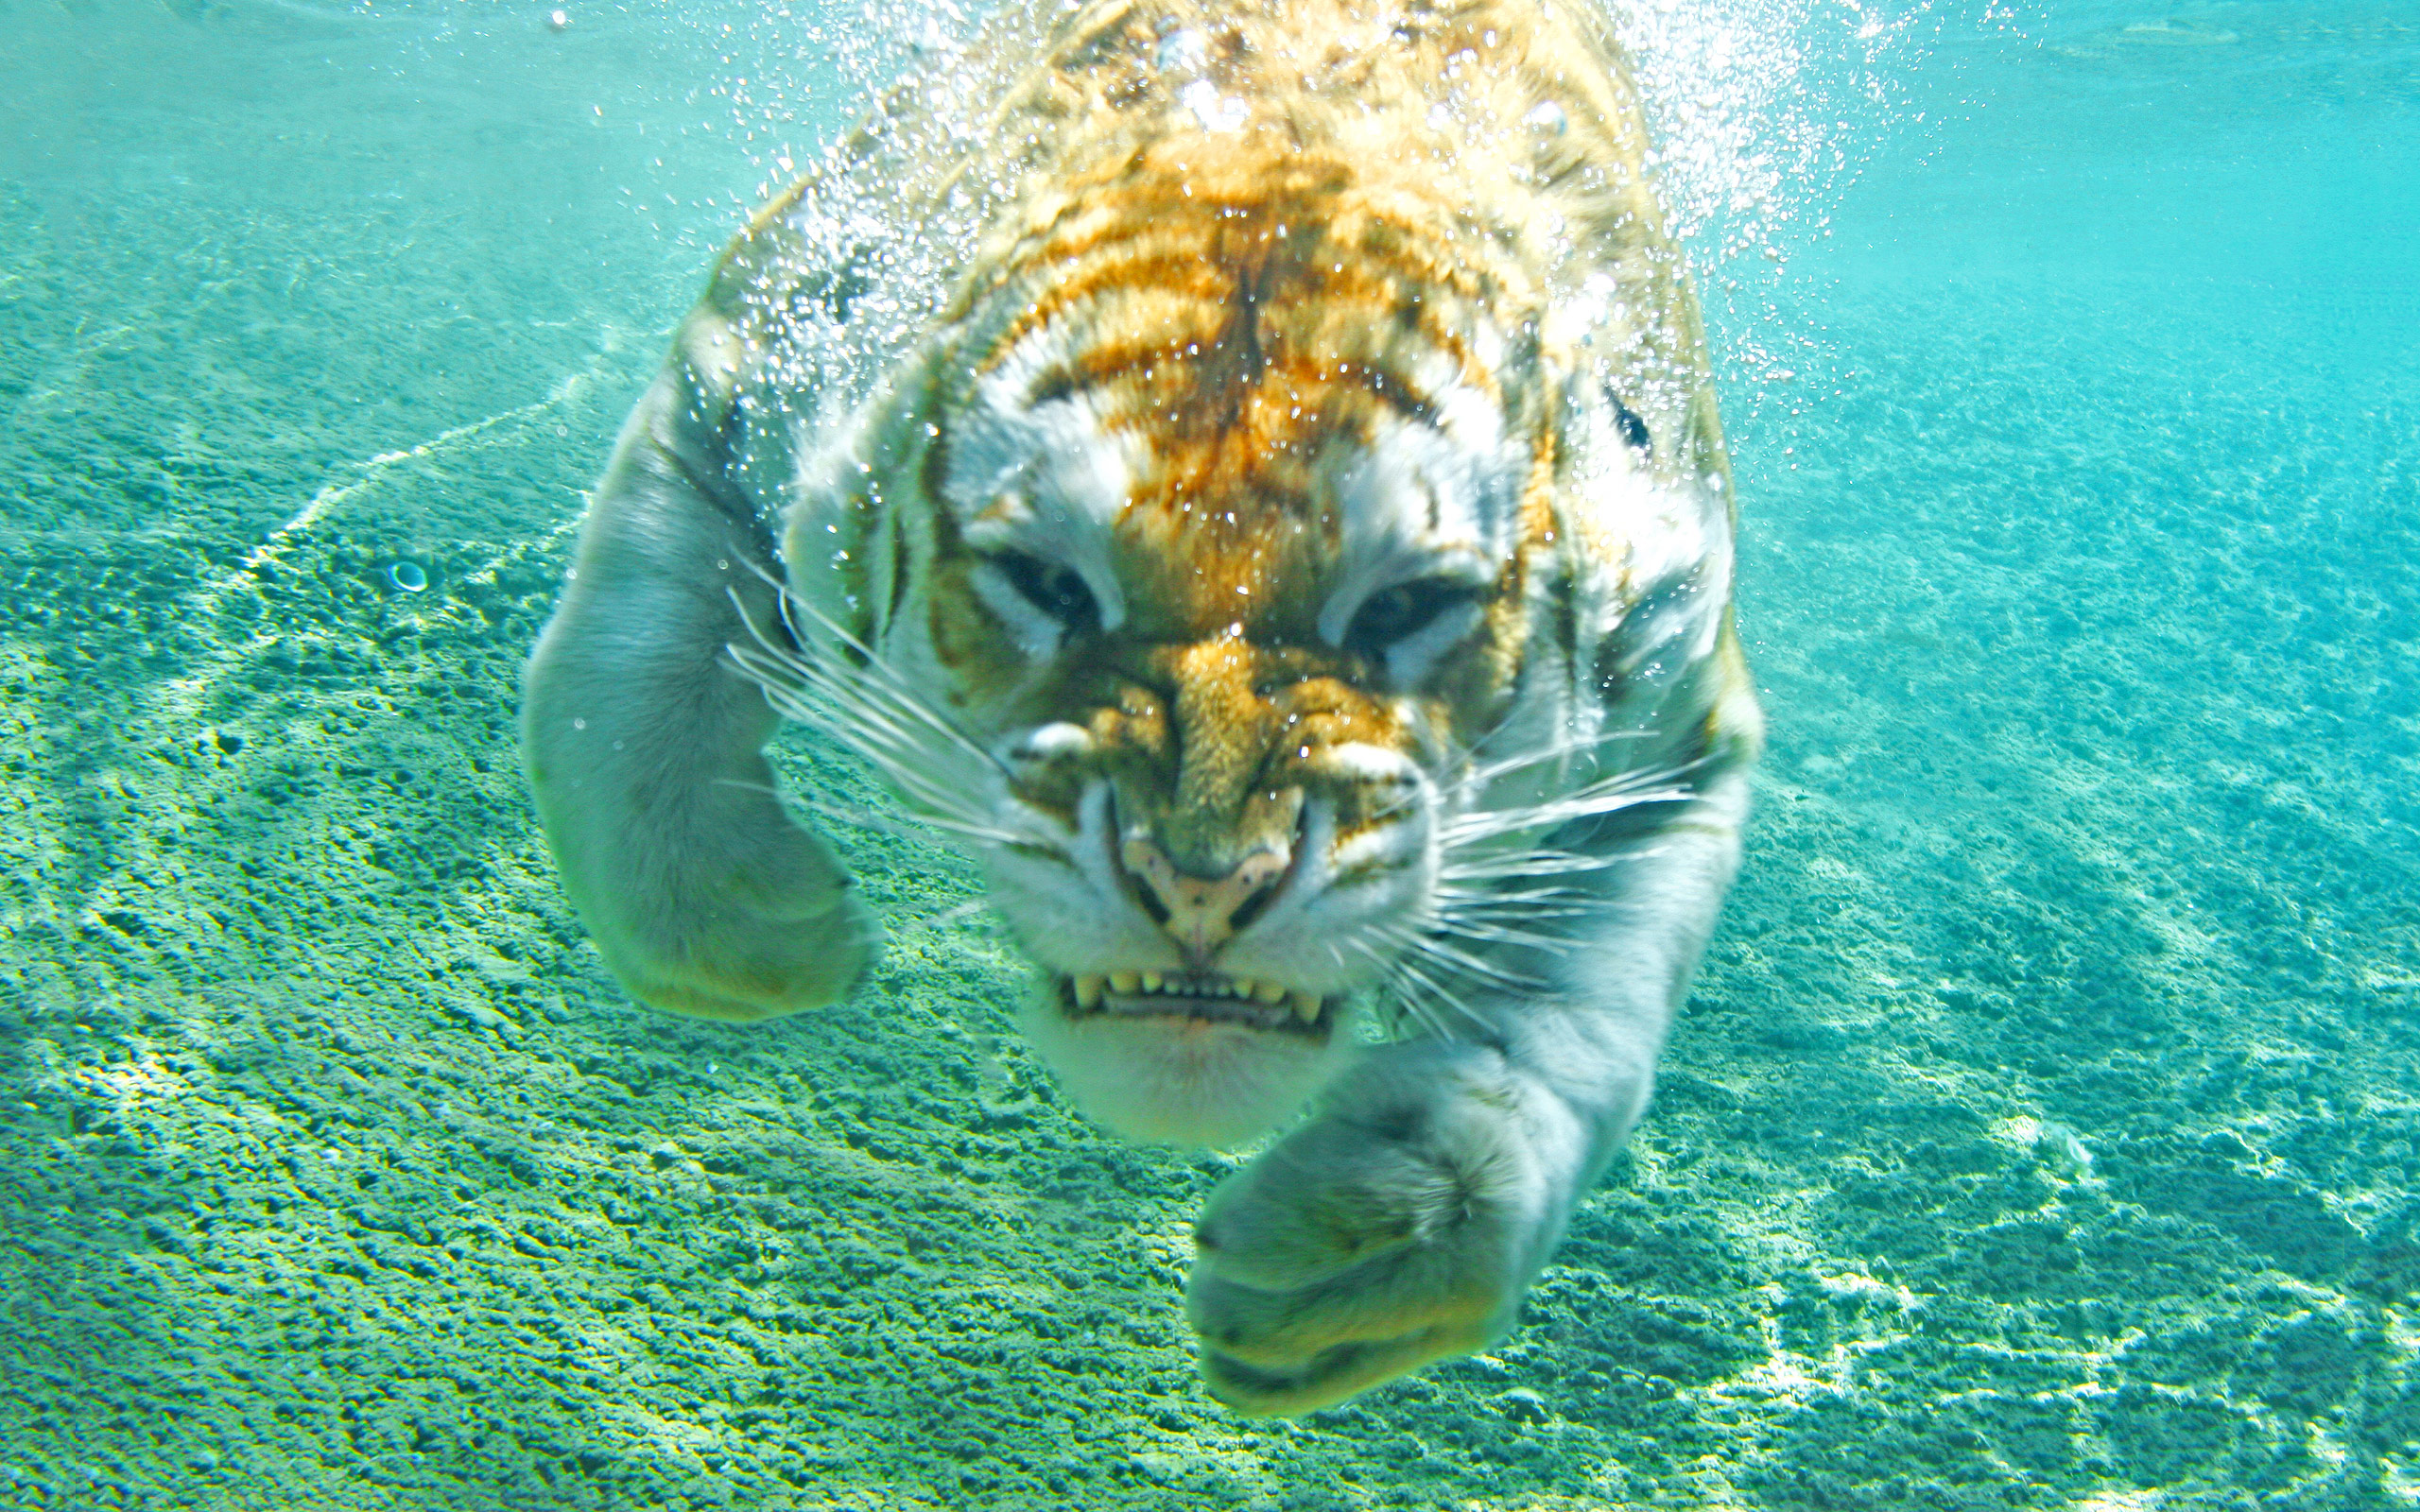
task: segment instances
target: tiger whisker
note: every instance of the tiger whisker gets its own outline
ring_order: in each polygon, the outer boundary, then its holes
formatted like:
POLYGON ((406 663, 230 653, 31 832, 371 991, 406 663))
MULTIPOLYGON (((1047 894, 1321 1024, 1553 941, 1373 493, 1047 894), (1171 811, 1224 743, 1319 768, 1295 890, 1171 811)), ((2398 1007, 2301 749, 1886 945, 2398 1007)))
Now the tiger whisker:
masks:
POLYGON ((846 696, 876 693, 890 699, 894 709, 910 716, 911 723, 942 735, 949 745, 985 768, 1005 772, 1004 765, 908 684, 875 651, 847 628, 783 588, 777 600, 785 627, 794 625, 794 615, 804 616, 861 659, 846 678, 836 674, 797 650, 774 644, 742 608, 742 619, 763 662, 846 696))
POLYGON ((1400 1033, 1403 1019, 1411 1019, 1426 1034, 1445 1039, 1456 1038, 1454 1027, 1429 1000, 1439 996, 1443 990, 1399 959, 1382 957, 1377 952, 1364 949, 1358 952, 1383 967, 1389 974, 1388 993, 1398 1012, 1393 1027, 1400 1033))
POLYGON ((915 698, 885 681, 858 675, 843 677, 802 658, 734 645, 733 659, 760 685, 784 714, 846 736, 872 737, 872 744, 929 757, 932 753, 919 730, 947 728, 915 698))
MULTIPOLYGON (((1463 776, 1463 783, 1482 787, 1504 776, 1561 760, 1580 751, 1593 751, 1615 741, 1638 739, 1648 732, 1634 730, 1622 730, 1587 736, 1579 736, 1544 749, 1506 758, 1474 768, 1463 776)), ((1499 725, 1467 753, 1477 757, 1490 740, 1502 733, 1510 726, 1499 725)))
POLYGON ((1481 942, 1516 945, 1546 949, 1568 943, 1555 936, 1511 925, 1445 921, 1437 926, 1441 932, 1481 942))
POLYGON ((1460 911, 1534 904, 1558 904, 1574 907, 1585 907, 1589 895, 1582 890, 1567 886, 1546 886, 1514 890, 1471 886, 1449 883, 1439 887, 1437 898, 1440 908, 1460 911))
MULTIPOLYGON (((961 763, 936 752, 893 710, 914 716, 914 726, 935 728, 935 719, 893 688, 835 675, 802 659, 734 645, 733 658, 765 689, 769 700, 786 717, 828 731, 869 760, 934 824, 980 839, 1007 838, 966 796, 976 783, 961 763), (933 771, 937 757, 945 770, 933 771)), ((955 744, 969 752, 977 749, 961 737, 955 744)))
POLYGON ((1468 813, 1444 822, 1443 842, 1448 850, 1470 846, 1492 837, 1536 829, 1557 827, 1579 819, 1597 817, 1645 804, 1683 800, 1690 795, 1681 787, 1632 787, 1626 783, 1595 785, 1563 797, 1515 808, 1468 813))
POLYGON ((1543 985, 1535 976, 1501 966, 1452 944, 1433 933, 1421 936, 1413 948, 1443 965, 1456 968, 1475 977, 1499 987, 1516 989, 1531 989, 1543 985))
POLYGON ((1516 989, 1530 988, 1539 985, 1534 979, 1477 956, 1437 936, 1435 921, 1421 928, 1400 923, 1373 930, 1374 936, 1395 946, 1406 957, 1422 957, 1459 975, 1466 975, 1495 986, 1516 989))
MULTIPOLYGON (((1409 960, 1398 959, 1393 965, 1394 973, 1417 984, 1429 998, 1452 1010, 1486 1038, 1493 1038, 1495 1026, 1455 993, 1409 960)), ((1441 1015, 1427 1010, 1427 1005, 1414 999, 1406 998, 1406 1003, 1431 1031, 1443 1038, 1456 1038, 1456 1026, 1441 1015)))
POLYGON ((1030 834, 928 813, 920 813, 911 825, 890 820, 860 809, 804 799, 810 810, 899 836, 932 838, 930 832, 938 830, 948 835, 1002 846, 1047 845, 1030 834))
POLYGON ((1496 878, 1527 878, 1600 870, 1612 864, 1612 858, 1582 855, 1567 851, 1547 850, 1506 853, 1470 862, 1449 862, 1440 868, 1440 878, 1449 883, 1487 880, 1496 878))
POLYGON ((989 899, 978 896, 918 919, 895 935, 893 940, 904 940, 919 935, 945 928, 983 913, 989 906, 989 899))
MULTIPOLYGON (((1619 770, 1592 780, 1545 801, 1553 802, 1597 793, 1633 791, 1651 784, 1674 782, 1686 777, 1697 762, 1678 765, 1619 770)), ((1473 812, 1518 812, 1522 804, 1503 809, 1479 809, 1473 812)), ((1472 790, 1477 784, 1467 782, 1460 784, 1465 792, 1472 790)))
MULTIPOLYGON (((1548 802, 1563 801, 1596 793, 1628 791, 1653 784, 1680 784, 1705 766, 1711 758, 1701 756, 1680 763, 1657 766, 1619 769, 1561 795, 1548 802)), ((1466 775, 1458 785, 1464 792, 1481 792, 1497 778, 1539 763, 1535 759, 1498 765, 1504 769, 1466 775)), ((1518 812, 1518 806, 1505 810, 1478 810, 1474 812, 1518 812)))

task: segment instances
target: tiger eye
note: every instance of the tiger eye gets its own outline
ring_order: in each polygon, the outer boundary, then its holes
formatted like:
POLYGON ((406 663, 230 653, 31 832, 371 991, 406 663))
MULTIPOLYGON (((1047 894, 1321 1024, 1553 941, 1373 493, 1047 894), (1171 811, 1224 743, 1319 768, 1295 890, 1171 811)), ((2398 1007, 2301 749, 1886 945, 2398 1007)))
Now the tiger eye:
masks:
POLYGON ((990 558, 991 562, 1024 598, 1071 630, 1090 629, 1098 624, 1098 604, 1080 574, 1062 563, 1050 562, 1024 552, 1004 552, 990 558))
POLYGON ((1383 656, 1387 648, 1427 627, 1441 614, 1470 600, 1474 592, 1468 585, 1452 579, 1432 577, 1398 584, 1371 596, 1357 610, 1344 637, 1348 648, 1375 660, 1383 656))

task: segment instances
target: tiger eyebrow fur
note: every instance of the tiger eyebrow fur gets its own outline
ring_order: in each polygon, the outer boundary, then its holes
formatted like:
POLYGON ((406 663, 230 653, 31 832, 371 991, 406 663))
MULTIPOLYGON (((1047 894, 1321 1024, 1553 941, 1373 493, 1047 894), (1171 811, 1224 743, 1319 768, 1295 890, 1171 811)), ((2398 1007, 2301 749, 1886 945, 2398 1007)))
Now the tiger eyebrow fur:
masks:
MULTIPOLYGON (((1169 356, 1164 344, 1137 342, 1098 349, 1090 361, 1062 359, 1037 372, 1022 398, 1026 407, 1037 407, 1106 387, 1121 377, 1150 369, 1169 356)), ((1401 419, 1440 430, 1441 410, 1433 399, 1409 378, 1387 366, 1367 361, 1317 364, 1316 370, 1322 381, 1333 376, 1347 379, 1401 419)), ((1261 352, 1256 336, 1253 341, 1252 377, 1238 381, 1238 387, 1255 387, 1278 361, 1261 352)))

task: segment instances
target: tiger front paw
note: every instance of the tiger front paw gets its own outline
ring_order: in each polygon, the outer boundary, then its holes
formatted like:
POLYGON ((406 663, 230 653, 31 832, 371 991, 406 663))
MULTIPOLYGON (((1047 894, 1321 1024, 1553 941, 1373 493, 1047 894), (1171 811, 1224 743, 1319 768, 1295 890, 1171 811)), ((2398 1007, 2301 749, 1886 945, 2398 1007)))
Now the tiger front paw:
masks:
POLYGON ((870 966, 877 951, 880 931, 837 855, 822 839, 767 806, 743 827, 700 823, 685 833, 683 843, 651 852, 637 839, 605 841, 581 858, 559 853, 569 888, 609 968, 634 998, 662 1010, 734 1022, 756 1022, 826 1005, 843 997, 870 966))
POLYGON ((1201 1339, 1203 1374, 1214 1395, 1248 1415, 1293 1414, 1329 1405, 1438 1359, 1481 1348, 1510 1328, 1523 1292, 1560 1238, 1573 1202, 1582 1133, 1562 1103, 1480 1047, 1433 1041, 1377 1050, 1329 1096, 1321 1116, 1285 1139, 1215 1193, 1197 1232, 1198 1256, 1187 1289, 1188 1317, 1201 1339))

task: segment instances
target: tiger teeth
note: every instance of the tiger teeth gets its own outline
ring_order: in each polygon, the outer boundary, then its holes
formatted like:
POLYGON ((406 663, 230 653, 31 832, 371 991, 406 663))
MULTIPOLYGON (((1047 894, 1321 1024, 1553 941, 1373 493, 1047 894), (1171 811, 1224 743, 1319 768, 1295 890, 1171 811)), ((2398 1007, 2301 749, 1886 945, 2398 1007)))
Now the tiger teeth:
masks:
POLYGON ((1270 1008, 1280 1007, 1307 1025, 1318 1023, 1325 1000, 1319 994, 1288 988, 1280 983, 1251 978, 1218 975, 1168 977, 1160 971, 1124 971, 1105 973, 1070 976, 1071 991, 1078 1008, 1089 1010, 1099 1006, 1106 992, 1127 997, 1141 995, 1226 999, 1270 1008))

